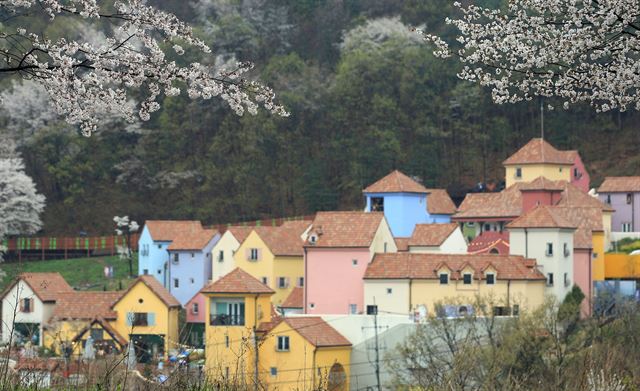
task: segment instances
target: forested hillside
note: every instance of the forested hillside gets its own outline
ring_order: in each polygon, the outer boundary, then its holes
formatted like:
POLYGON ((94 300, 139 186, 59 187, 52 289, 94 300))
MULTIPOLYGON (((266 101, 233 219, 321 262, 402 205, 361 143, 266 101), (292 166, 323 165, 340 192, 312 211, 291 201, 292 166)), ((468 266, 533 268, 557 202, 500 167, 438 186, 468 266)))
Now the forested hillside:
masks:
MULTIPOLYGON (((503 180, 502 160, 540 132, 540 101, 511 105, 494 105, 489 92, 455 77, 460 65, 455 59, 439 60, 409 27, 423 25, 424 30, 446 36, 453 33, 443 20, 454 11, 449 0, 157 0, 150 2, 187 20, 213 49, 217 64, 251 61, 256 65, 253 75, 273 87, 292 115, 285 119, 262 111, 256 116, 237 117, 222 100, 191 100, 186 96, 164 97, 161 109, 146 122, 128 124, 107 119, 97 134, 88 139, 57 118, 47 106, 44 92, 15 80, 2 83, 1 131, 17 139, 29 173, 47 199, 44 220, 45 233, 105 232, 112 229, 112 216, 127 214, 142 222, 148 218, 194 218, 209 224, 302 214, 318 210, 360 208, 362 203, 361 189, 394 168, 422 178, 428 187, 444 187, 458 195, 478 183, 503 180)), ((579 149, 596 186, 605 175, 640 174, 640 115, 636 112, 596 114, 589 106, 575 106, 566 111, 550 99, 544 103, 557 109, 545 111, 545 137, 559 149, 579 149)), ((63 16, 50 25, 47 20, 39 20, 46 36, 68 35, 99 40, 102 33, 82 25, 66 23, 63 16)), ((197 61, 199 53, 186 52, 175 61, 197 61)), ((500 6, 500 0, 486 0, 474 2, 500 6)))

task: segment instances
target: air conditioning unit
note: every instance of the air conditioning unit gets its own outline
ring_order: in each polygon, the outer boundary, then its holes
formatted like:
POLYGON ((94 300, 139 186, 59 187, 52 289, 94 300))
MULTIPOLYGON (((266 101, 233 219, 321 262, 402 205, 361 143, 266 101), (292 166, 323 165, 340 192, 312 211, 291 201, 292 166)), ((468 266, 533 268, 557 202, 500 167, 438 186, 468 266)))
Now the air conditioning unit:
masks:
POLYGON ((564 256, 567 257, 571 254, 571 252, 568 248, 564 250, 564 256))
POLYGON ((569 287, 571 284, 571 279, 569 278, 568 277, 565 281, 565 287, 569 287))

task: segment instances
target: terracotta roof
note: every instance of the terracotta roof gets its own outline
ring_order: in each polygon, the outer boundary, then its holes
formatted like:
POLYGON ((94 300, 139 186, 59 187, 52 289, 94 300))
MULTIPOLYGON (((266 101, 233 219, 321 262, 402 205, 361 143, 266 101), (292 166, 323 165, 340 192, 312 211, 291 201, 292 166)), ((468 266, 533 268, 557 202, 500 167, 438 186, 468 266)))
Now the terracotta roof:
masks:
POLYGON ((316 233, 318 237, 316 244, 311 245, 307 239, 306 247, 369 247, 371 244, 380 225, 384 218, 383 212, 361 212, 353 211, 351 212, 318 212, 311 228, 310 233, 316 233))
POLYGON ((463 278, 461 272, 467 266, 475 271, 474 278, 478 279, 483 277, 483 272, 489 267, 495 269, 498 279, 523 280, 545 280, 544 276, 535 266, 535 260, 513 255, 439 254, 413 253, 380 253, 375 255, 373 261, 368 265, 364 279, 439 279, 438 271, 442 268, 448 268, 451 272, 451 278, 454 280, 463 278))
POLYGON ((163 303, 169 307, 181 307, 180 302, 154 277, 150 275, 143 275, 138 277, 120 297, 113 305, 112 307, 124 297, 128 294, 128 293, 137 283, 141 282, 145 284, 163 303))
POLYGON ((272 253, 277 256, 304 256, 304 251, 303 249, 304 241, 301 236, 307 228, 311 225, 312 221, 291 221, 277 227, 254 227, 255 231, 264 242, 272 253))
POLYGON ((619 177, 606 177, 602 185, 598 188, 598 192, 603 192, 607 193, 612 192, 640 192, 640 176, 623 176, 619 177))
POLYGON ((144 223, 154 241, 174 241, 178 236, 191 233, 195 231, 200 231, 203 229, 201 224, 199 221, 177 220, 149 220, 144 223))
POLYGON ((409 237, 395 237, 394 239, 396 244, 397 250, 398 251, 408 251, 409 247, 409 242, 411 238, 409 237))
POLYGON ((544 205, 540 205, 530 210, 507 225, 507 228, 567 228, 574 229, 578 227, 573 223, 568 220, 553 207, 544 205))
POLYGON ((458 209, 458 211, 453 217, 454 219, 459 218, 469 219, 470 218, 502 218, 507 219, 514 218, 520 215, 522 211, 522 196, 519 188, 524 184, 519 182, 500 192, 492 193, 468 193, 458 209))
POLYGON ((426 189, 430 193, 427 197, 427 210, 429 214, 445 214, 450 215, 456 213, 456 207, 454 203, 445 189, 426 189))
POLYGON ((403 173, 397 170, 395 170, 386 176, 372 184, 363 190, 364 193, 428 193, 429 191, 422 185, 403 173))
POLYGON ((22 273, 17 276, 10 285, 6 288, 2 294, 2 298, 13 288, 18 281, 22 280, 30 287, 38 298, 43 302, 54 302, 57 300, 59 293, 69 292, 73 292, 73 288, 66 282, 60 273, 54 272, 48 272, 44 273, 22 273))
POLYGON ((289 327, 300 335, 313 345, 317 347, 351 346, 351 344, 347 339, 320 317, 284 317, 281 321, 285 322, 289 327))
POLYGON ((457 223, 450 223, 446 224, 416 224, 414 230, 408 244, 410 246, 439 246, 459 227, 457 223))
POLYGON ((562 216, 575 225, 577 228, 574 234, 574 248, 583 249, 588 249, 593 248, 592 232, 603 232, 603 226, 602 211, 600 208, 586 207, 554 207, 554 211, 562 216))
POLYGON ((56 370, 60 365, 60 361, 56 360, 52 358, 21 358, 16 364, 14 368, 17 371, 23 370, 34 371, 41 371, 52 372, 56 370))
POLYGON ((566 181, 553 181, 546 178, 546 177, 541 176, 530 182, 524 183, 520 186, 520 191, 536 191, 540 190, 557 191, 562 191, 565 189, 565 185, 566 181))
POLYGON ((610 205, 608 205, 597 198, 590 195, 584 192, 571 183, 563 182, 564 188, 559 201, 556 205, 559 206, 593 207, 599 208, 604 211, 613 211, 610 205))
POLYGON ((291 292, 288 296, 280 306, 284 308, 303 308, 303 287, 294 287, 291 292))
POLYGON ((219 232, 213 229, 202 229, 200 230, 195 230, 191 232, 182 232, 177 235, 167 249, 176 251, 185 250, 202 250, 219 232))
POLYGON ((92 319, 100 317, 107 319, 113 319, 117 318, 117 313, 110 308, 121 296, 123 292, 109 291, 75 291, 73 292, 59 294, 52 316, 53 320, 74 319, 92 319))
POLYGON ((84 334, 94 326, 92 325, 98 324, 119 344, 122 349, 127 345, 127 340, 112 327, 109 322, 101 318, 97 318, 92 321, 89 325, 80 330, 72 340, 74 342, 81 340, 83 335, 84 334))
POLYGON ((467 252, 470 254, 488 254, 494 249, 501 255, 509 255, 509 234, 505 231, 501 232, 493 231, 484 231, 469 243, 467 252))
POLYGON ((503 162, 503 165, 530 164, 543 163, 556 164, 573 165, 575 155, 571 153, 566 153, 572 151, 560 151, 541 138, 534 138, 503 162))
POLYGON ((230 232, 239 243, 242 243, 254 228, 255 227, 249 226, 230 226, 225 230, 230 232))
POLYGON ((275 293, 272 289, 265 285, 260 281, 246 272, 239 268, 235 268, 235 269, 216 281, 209 284, 202 288, 200 292, 205 293, 238 293, 271 294, 275 293))

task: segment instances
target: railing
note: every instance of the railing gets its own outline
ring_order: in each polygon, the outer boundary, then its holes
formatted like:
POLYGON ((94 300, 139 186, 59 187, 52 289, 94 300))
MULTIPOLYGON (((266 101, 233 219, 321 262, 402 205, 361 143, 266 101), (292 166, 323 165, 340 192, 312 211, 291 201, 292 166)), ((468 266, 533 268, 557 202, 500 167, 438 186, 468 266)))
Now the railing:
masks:
POLYGON ((210 315, 210 325, 213 326, 242 325, 246 324, 245 323, 244 315, 216 314, 218 315, 210 315))

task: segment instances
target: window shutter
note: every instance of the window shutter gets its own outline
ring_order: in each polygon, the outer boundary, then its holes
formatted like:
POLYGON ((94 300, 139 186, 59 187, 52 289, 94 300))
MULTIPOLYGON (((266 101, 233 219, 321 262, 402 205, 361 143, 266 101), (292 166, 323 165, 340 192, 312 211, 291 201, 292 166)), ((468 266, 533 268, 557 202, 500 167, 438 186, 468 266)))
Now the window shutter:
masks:
POLYGON ((248 248, 246 249, 245 250, 245 256, 246 260, 251 260, 251 250, 252 249, 248 248))
POLYGON ((33 298, 29 299, 30 301, 30 312, 34 312, 35 299, 33 298))
POLYGON ((155 313, 147 313, 147 325, 150 326, 155 326, 155 313))
POLYGON ((133 325, 133 321, 134 315, 132 312, 127 312, 126 315, 126 324, 127 326, 131 326, 133 325))
POLYGON ((23 312, 24 312, 24 300, 26 299, 21 299, 20 302, 20 311, 23 312))
POLYGON ((257 260, 261 260, 262 254, 262 249, 257 249, 257 260))
POLYGON ((289 277, 285 277, 285 288, 289 288, 290 284, 290 279, 289 277))

